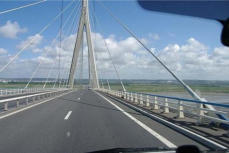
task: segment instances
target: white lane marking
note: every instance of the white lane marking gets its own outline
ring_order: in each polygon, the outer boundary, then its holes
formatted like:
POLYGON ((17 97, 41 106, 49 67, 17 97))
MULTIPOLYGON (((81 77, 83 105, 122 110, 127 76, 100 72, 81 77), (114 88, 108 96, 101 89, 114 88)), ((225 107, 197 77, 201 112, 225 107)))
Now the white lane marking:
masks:
POLYGON ((153 117, 154 118, 155 118, 162 121, 162 122, 166 122, 166 123, 171 125, 172 126, 177 127, 175 128, 180 129, 186 132, 196 136, 202 139, 204 139, 204 140, 209 142, 223 149, 228 149, 228 148, 216 142, 204 137, 205 136, 202 136, 187 129, 177 125, 171 122, 165 120, 161 118, 149 113, 145 111, 130 104, 126 103, 128 105, 135 108, 136 109, 145 113, 153 117))
POLYGON ((73 111, 69 111, 65 117, 64 120, 68 120, 68 119, 70 116, 72 112, 73 111))
POLYGON ((71 135, 72 134, 68 131, 66 134, 66 137, 70 137, 71 135))
POLYGON ((126 112, 121 108, 102 95, 100 93, 94 92, 103 98, 107 101, 112 105, 118 109, 122 112, 128 117, 131 119, 144 129, 159 140, 160 141, 170 148, 177 148, 177 146, 168 140, 164 137, 160 135, 156 132, 143 123, 137 119, 133 117, 133 116, 126 112))
POLYGON ((80 100, 80 98, 76 99, 79 100, 80 100))
POLYGON ((2 119, 10 116, 18 113, 24 111, 28 109, 36 106, 47 102, 62 96, 68 94, 72 92, 71 90, 71 92, 63 94, 62 94, 59 96, 54 97, 50 99, 37 103, 29 106, 21 109, 19 110, 17 110, 13 112, 9 113, 5 115, 0 116, 0 119, 2 119))

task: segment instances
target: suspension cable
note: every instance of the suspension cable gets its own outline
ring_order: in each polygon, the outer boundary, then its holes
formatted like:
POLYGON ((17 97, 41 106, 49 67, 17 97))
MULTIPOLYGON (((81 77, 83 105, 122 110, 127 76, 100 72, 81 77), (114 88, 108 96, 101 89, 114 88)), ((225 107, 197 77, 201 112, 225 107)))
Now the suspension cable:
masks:
POLYGON ((52 71, 52 68, 51 71, 48 72, 48 77, 47 75, 46 80, 43 86, 43 88, 45 88, 47 83, 52 71))
MULTIPOLYGON (((63 18, 63 14, 61 14, 60 21, 60 28, 59 43, 59 49, 60 49, 58 53, 59 54, 58 57, 59 55, 58 64, 58 77, 59 89, 60 87, 60 64, 61 60, 60 62, 61 58, 60 56, 61 56, 60 50, 61 52, 62 46, 62 24, 63 20, 62 22, 63 18)), ((64 10, 63 9, 63 0, 61 0, 61 6, 60 11, 64 10)))
MULTIPOLYGON (((0 72, 4 71, 20 54, 27 48, 31 45, 32 45, 35 40, 35 37, 32 37, 34 38, 30 40, 28 44, 27 44, 12 57, 8 63, 3 66, 0 70, 0 72)), ((62 10, 64 11, 62 11, 56 16, 50 21, 52 22, 50 22, 45 26, 41 29, 41 31, 36 34, 39 35, 41 34, 48 29, 49 26, 56 21, 58 17, 68 9, 75 0, 72 1, 72 2, 67 5, 69 6, 67 6, 62 10)))
MULTIPOLYGON (((45 88, 48 81, 50 75, 53 70, 54 64, 53 64, 51 69, 49 70, 48 75, 45 82, 43 86, 43 88, 45 88)), ((76 7, 74 7, 73 10, 72 10, 64 23, 62 28, 66 27, 65 26, 68 22, 76 7)), ((52 41, 51 46, 56 42, 58 36, 62 35, 61 34, 62 29, 59 29, 59 30, 56 36, 55 35, 55 39, 52 41)), ((39 64, 40 66, 41 62, 41 60, 39 64)), ((35 75, 32 75, 32 79, 33 77, 35 75)), ((31 81, 28 82, 28 83, 29 84, 31 81)))
MULTIPOLYGON (((58 79, 57 77, 59 76, 56 76, 55 82, 53 88, 54 88, 58 79)), ((73 21, 71 29, 71 33, 73 31, 73 27, 74 23, 73 25, 74 21, 73 21)), ((67 61, 64 65, 64 68, 65 66, 67 63, 67 61)), ((61 81, 61 83, 63 79, 62 77, 61 81)), ((69 30, 69 32, 70 32, 70 31, 69 30)), ((75 39, 76 39, 76 38, 75 37, 75 39)), ((63 72, 63 74, 64 74, 64 73, 63 72)))
MULTIPOLYGON (((70 27, 66 33, 68 35, 72 34, 70 33, 76 33, 74 32, 77 28, 78 27, 74 25, 78 22, 75 21, 79 21, 75 19, 77 19, 79 14, 78 13, 80 9, 80 7, 78 7, 76 13, 73 18, 74 19, 70 27)), ((67 85, 68 80, 67 82, 67 80, 69 79, 66 79, 65 81, 64 79, 63 86, 66 81, 66 87, 67 85)), ((69 69, 64 70, 63 74, 66 72, 68 75, 68 71, 66 71, 69 69)), ((64 68, 65 66, 67 63, 67 61, 64 65, 64 68)), ((61 81, 61 83, 63 79, 62 77, 61 81)), ((71 60, 70 58, 69 60, 71 60)))
POLYGON ((107 12, 116 22, 132 36, 136 39, 138 43, 150 53, 164 68, 179 82, 188 92, 192 97, 201 101, 204 100, 196 93, 186 84, 167 67, 153 52, 138 38, 135 33, 132 32, 125 24, 121 22, 121 20, 114 15, 102 2, 98 1, 99 3, 107 12))
MULTIPOLYGON (((112 57, 111 54, 110 50, 106 41, 102 36, 102 38, 106 48, 107 53, 108 51, 109 59, 110 59, 116 74, 121 84, 123 91, 127 91, 126 90, 122 81, 119 74, 114 62, 112 57)), ((99 26, 101 32, 102 30, 102 33, 104 33, 102 29, 102 27, 96 15, 94 13, 95 20, 95 24, 96 22, 99 26)))
POLYGON ((36 5, 47 1, 48 0, 44 0, 40 1, 29 4, 22 6, 11 9, 10 9, 0 12, 0 15, 4 14, 18 10, 28 7, 36 5))
MULTIPOLYGON (((76 36, 77 38, 76 31, 77 29, 79 24, 79 20, 75 20, 72 25, 71 31, 68 32, 71 33, 72 33, 76 35, 74 43, 76 40, 76 36)), ((68 76, 70 72, 70 68, 71 64, 68 66, 70 67, 66 69, 66 71, 67 75, 65 76, 68 76)), ((65 85, 66 83, 66 88, 68 85, 68 79, 70 78, 67 77, 66 81, 65 85)), ((77 19, 78 18, 80 13, 75 14, 78 16, 73 17, 77 19)), ((71 61, 71 58, 69 58, 70 63, 71 61)), ((80 8, 78 11, 81 10, 80 8)), ((72 53, 73 55, 73 52, 72 53)))
POLYGON ((81 54, 80 67, 79 81, 80 86, 82 86, 82 82, 81 82, 83 78, 83 65, 84 59, 83 61, 84 56, 83 52, 84 54, 83 49, 84 51, 84 46, 82 43, 81 48, 81 54))
MULTIPOLYGON (((40 67, 41 63, 41 60, 40 62, 32 75, 29 81, 25 87, 26 89, 30 83, 38 70, 36 70, 40 67)), ((60 34, 61 33, 61 29, 60 28, 54 40, 53 42, 52 40, 51 47, 53 45, 57 38, 60 34)), ((48 79, 48 78, 52 70, 51 68, 51 71, 48 72, 48 76, 43 86, 44 89, 47 83, 48 79)), ((68 20, 66 20, 63 27, 65 26, 68 21, 69 19, 72 14, 72 13, 74 10, 74 8, 70 14, 67 19, 68 19, 68 20)))
MULTIPOLYGON (((77 25, 79 24, 76 24, 80 21, 79 20, 74 20, 74 21, 71 26, 71 27, 68 32, 69 36, 71 34, 76 34, 76 32, 75 32, 78 26, 77 25)), ((78 13, 80 9, 79 10, 78 8, 77 13, 74 17, 76 19, 80 16, 79 15, 78 13)), ((71 68, 67 69, 69 68, 65 69, 65 71, 67 74, 68 77, 68 70, 71 68)), ((71 58, 67 59, 71 61, 71 58)), ((67 84, 67 79, 66 82, 67 84)), ((76 40, 76 37, 75 38, 76 40)))
MULTIPOLYGON (((96 27, 95 20, 93 20, 93 18, 91 14, 95 14, 94 0, 93 2, 93 8, 92 9, 93 13, 89 14, 90 20, 91 22, 92 20, 91 24, 92 23, 91 25, 94 30, 95 31, 96 31, 96 27)), ((98 77, 99 79, 101 75, 101 82, 100 80, 101 84, 101 87, 104 88, 103 82, 102 79, 102 73, 100 71, 100 67, 97 67, 98 71, 98 77)), ((96 44, 97 40, 97 36, 95 32, 95 39, 94 43, 96 44)), ((95 49, 95 59, 97 54, 96 53, 96 45, 94 45, 95 49)))
POLYGON ((40 62, 33 73, 32 74, 31 78, 30 79, 27 83, 25 87, 23 88, 26 89, 28 87, 33 78, 37 72, 41 64, 41 62, 40 62))
MULTIPOLYGON (((67 74, 68 74, 68 61, 69 61, 72 59, 67 58, 69 59, 65 59, 68 60, 65 62, 63 67, 64 67, 62 74, 64 74, 62 75, 67 74)), ((67 85, 67 79, 68 78, 64 79, 64 76, 62 76, 60 85, 63 84, 63 87, 67 85)), ((75 21, 74 21, 71 26, 71 29, 68 33, 69 36, 77 27, 75 27, 75 29, 73 29, 75 21)), ((67 78, 68 75, 65 75, 67 78)), ((78 15, 77 13, 76 15, 78 15)))
POLYGON ((101 82, 101 87, 104 88, 102 75, 101 74, 101 72, 99 72, 99 76, 101 76, 100 82, 101 82))
MULTIPOLYGON (((76 10, 76 14, 78 11, 77 10, 79 9, 80 5, 77 5, 80 3, 76 4, 76 5, 72 10, 72 11, 68 17, 63 25, 63 28, 66 26, 69 21, 69 20, 72 16, 75 10, 76 10)), ((47 83, 48 83, 49 78, 54 68, 55 64, 55 61, 52 65, 51 69, 49 69, 48 76, 47 75, 46 80, 44 84, 43 88, 45 88, 47 83)), ((51 42, 56 42, 58 35, 59 37, 60 32, 61 31, 59 31, 55 38, 55 39, 51 42)), ((76 20, 72 20, 73 22, 76 20)), ((50 44, 52 45, 54 43, 50 44)))
MULTIPOLYGON (((42 65, 41 60, 38 65, 32 75, 30 79, 26 85, 25 88, 27 88, 34 77, 40 67, 41 63, 42 65)), ((61 31, 60 30, 62 29, 60 29, 56 36, 54 40, 56 40, 61 31)), ((68 21, 67 19, 64 24, 64 27, 65 25, 68 21)), ((55 41, 52 41, 51 46, 53 45, 55 41)), ((45 87, 47 82, 45 82, 45 85, 44 83, 43 88, 45 87)), ((45 55, 46 57, 47 55, 47 51, 45 55)), ((48 72, 48 75, 50 75, 50 72, 48 72)), ((70 13, 69 17, 71 15, 70 13)))
MULTIPOLYGON (((72 27, 68 29, 68 33, 70 34, 71 33, 78 27, 76 27, 74 26, 76 22, 74 22, 78 20, 71 20, 73 21, 70 27, 72 27), (75 29, 73 28, 75 27, 75 29), (69 29, 70 29, 70 30, 69 31, 69 29)), ((81 7, 80 8, 80 4, 79 7, 77 9, 75 16, 72 18, 77 19, 78 17, 78 13, 81 7)), ((57 77, 56 76, 55 82, 53 86, 54 89, 55 86, 57 81, 57 77)), ((75 37, 75 39, 76 39, 76 38, 75 37)), ((66 64, 66 63, 65 62, 65 64, 66 64)))

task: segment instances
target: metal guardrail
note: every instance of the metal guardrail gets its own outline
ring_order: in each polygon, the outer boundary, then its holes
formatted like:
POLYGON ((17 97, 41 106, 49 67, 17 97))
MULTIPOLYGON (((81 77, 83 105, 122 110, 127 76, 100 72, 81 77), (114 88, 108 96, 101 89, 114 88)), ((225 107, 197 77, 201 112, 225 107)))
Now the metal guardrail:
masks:
POLYGON ((2 105, 5 112, 6 110, 7 112, 9 104, 14 103, 16 108, 20 106, 21 104, 28 105, 30 101, 31 102, 35 102, 37 100, 43 99, 56 96, 56 95, 64 93, 70 90, 68 89, 55 89, 54 91, 50 91, 39 93, 23 96, 22 96, 11 98, 4 99, 0 100, 0 105, 2 105))
POLYGON ((33 93, 45 91, 52 91, 57 89, 49 88, 18 88, 16 89, 0 89, 0 97, 3 96, 16 95, 20 94, 33 93))
POLYGON ((225 104, 221 104, 213 102, 205 102, 196 100, 186 99, 182 98, 165 96, 143 93, 129 92, 119 91, 104 89, 98 89, 98 90, 109 94, 117 97, 122 98, 128 101, 136 104, 140 104, 142 106, 150 107, 151 109, 156 110, 162 109, 164 114, 165 113, 169 113, 172 111, 176 113, 177 113, 177 118, 184 118, 187 116, 192 118, 195 119, 197 124, 202 124, 204 121, 207 122, 221 123, 229 125, 229 120, 222 119, 217 116, 217 114, 229 115, 229 105, 225 104), (221 110, 213 110, 206 107, 206 108, 203 106, 208 105, 217 106, 217 108, 224 108, 221 110))

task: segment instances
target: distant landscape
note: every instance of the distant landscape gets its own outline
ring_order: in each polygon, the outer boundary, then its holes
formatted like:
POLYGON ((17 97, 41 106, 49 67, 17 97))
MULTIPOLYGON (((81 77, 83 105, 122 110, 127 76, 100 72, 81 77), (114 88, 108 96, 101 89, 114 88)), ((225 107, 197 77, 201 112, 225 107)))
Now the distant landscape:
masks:
MULTIPOLYGON (((184 92, 184 88, 176 81, 174 80, 123 80, 123 83, 126 89, 126 90, 136 92, 184 92)), ((225 81, 205 80, 184 80, 184 82, 188 84, 194 91, 201 92, 205 92, 224 93, 229 93, 229 81, 225 81)), ((2 78, 1 80, 0 78, 0 88, 24 88, 26 85, 29 79, 24 78, 16 79, 15 78, 11 79, 6 79, 2 78)), ((29 87, 38 87, 36 88, 43 87, 45 80, 47 79, 40 78, 36 78, 31 82, 29 87)), ((120 90, 122 89, 119 80, 117 80, 111 79, 113 80, 109 80, 109 83, 111 88, 116 90, 120 90)), ((75 86, 84 85, 88 84, 88 80, 86 79, 82 79, 84 80, 75 80, 75 86)), ((55 80, 56 79, 49 79, 49 80, 46 86, 48 88, 53 87, 55 80)), ((105 80, 100 80, 100 84, 102 85, 103 83, 104 88, 108 88, 107 85, 107 80, 103 79, 105 80)), ((64 81, 65 81, 66 84, 66 80, 63 80, 62 80, 62 86, 64 81)), ((57 82, 56 85, 58 84, 57 82)))
MULTIPOLYGON (((123 80, 123 83, 127 91, 134 92, 143 92, 169 96, 187 98, 192 99, 192 98, 177 81, 173 80, 123 80)), ((184 80, 184 82, 190 86, 197 94, 206 99, 210 101, 216 102, 225 103, 229 104, 229 81, 224 81, 202 80, 184 80)), ((14 79, 0 79, 0 89, 19 88, 24 88, 29 80, 29 79, 25 78, 21 79, 14 79)), ((35 78, 30 84, 27 88, 43 88, 46 79, 42 78, 35 78)), ((75 88, 87 88, 88 84, 88 79, 79 80, 75 79, 75 88)), ((111 89, 116 90, 122 90, 122 88, 119 80, 115 80, 111 79, 109 82, 111 89)), ((59 87, 59 83, 54 79, 49 79, 48 83, 46 84, 46 88, 53 88, 55 83, 55 87, 59 87)), ((100 80, 100 87, 108 88, 107 80, 103 79, 104 80, 100 80)), ((64 83, 65 85, 67 80, 62 80, 61 86, 62 88, 64 83)))
MULTIPOLYGON (((126 90, 130 91, 139 92, 184 92, 184 89, 177 81, 173 80, 124 80, 123 82, 126 89, 126 90)), ((225 93, 229 93, 229 81, 215 81, 197 80, 184 80, 194 91, 201 92, 210 92, 225 93)), ((114 82, 115 81, 110 81, 110 85, 112 89, 121 89, 120 83, 114 82)), ((105 86, 107 86, 107 83, 105 83, 105 86)))

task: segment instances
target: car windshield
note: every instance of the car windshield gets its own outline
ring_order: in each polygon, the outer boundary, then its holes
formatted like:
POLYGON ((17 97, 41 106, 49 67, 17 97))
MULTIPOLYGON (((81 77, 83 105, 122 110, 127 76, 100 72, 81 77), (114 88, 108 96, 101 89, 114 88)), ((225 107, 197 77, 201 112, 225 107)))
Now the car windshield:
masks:
POLYGON ((0 0, 0 153, 35 153, 112 152, 200 152, 227 152, 229 145, 229 38, 229 1, 182 1, 165 0, 161 1, 147 0, 35 0, 30 1, 20 0, 5 1, 0 0))

